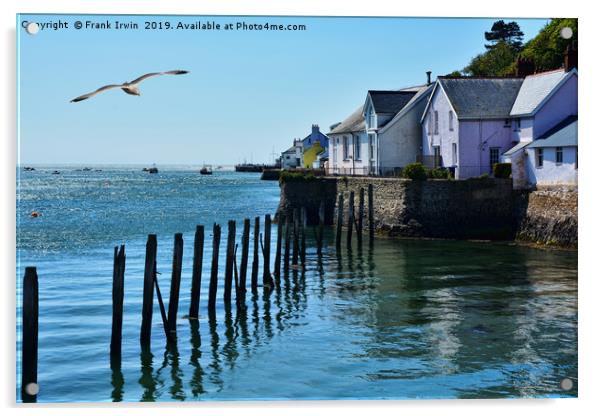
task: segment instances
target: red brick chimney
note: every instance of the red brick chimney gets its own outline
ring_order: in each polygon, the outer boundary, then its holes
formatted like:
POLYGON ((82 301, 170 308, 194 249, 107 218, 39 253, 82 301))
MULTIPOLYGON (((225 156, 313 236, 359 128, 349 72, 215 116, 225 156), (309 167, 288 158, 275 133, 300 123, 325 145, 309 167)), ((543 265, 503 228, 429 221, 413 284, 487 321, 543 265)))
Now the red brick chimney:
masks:
POLYGON ((577 49, 576 45, 571 45, 571 44, 567 46, 564 55, 564 68, 565 72, 570 72, 573 68, 577 69, 578 56, 577 49))
POLYGON ((518 77, 525 77, 531 75, 535 73, 535 65, 533 60, 529 58, 518 57, 516 63, 516 68, 515 75, 518 77))

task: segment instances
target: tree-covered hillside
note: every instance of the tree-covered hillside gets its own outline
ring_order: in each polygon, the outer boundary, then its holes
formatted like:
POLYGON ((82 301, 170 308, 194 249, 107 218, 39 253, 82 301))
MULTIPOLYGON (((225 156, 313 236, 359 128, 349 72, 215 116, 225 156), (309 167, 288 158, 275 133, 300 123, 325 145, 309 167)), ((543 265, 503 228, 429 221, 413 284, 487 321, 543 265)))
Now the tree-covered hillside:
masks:
POLYGON ((485 38, 489 43, 485 44, 486 50, 472 59, 466 67, 460 71, 455 71, 449 75, 486 76, 506 76, 515 74, 517 58, 532 60, 537 71, 539 72, 558 68, 562 66, 565 52, 567 46, 577 47, 578 34, 577 27, 577 19, 571 18, 556 18, 549 21, 540 31, 537 36, 523 44, 523 33, 516 22, 496 21, 489 32, 485 32, 485 38), (564 39, 559 32, 566 27, 571 28, 573 33, 571 39, 564 39))

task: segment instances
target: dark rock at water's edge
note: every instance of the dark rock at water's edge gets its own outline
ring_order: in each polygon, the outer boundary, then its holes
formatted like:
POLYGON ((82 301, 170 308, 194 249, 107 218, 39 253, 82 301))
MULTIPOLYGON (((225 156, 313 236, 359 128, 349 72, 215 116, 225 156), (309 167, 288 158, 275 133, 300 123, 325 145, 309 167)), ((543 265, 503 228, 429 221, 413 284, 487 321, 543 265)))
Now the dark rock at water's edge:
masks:
POLYGON ((541 245, 571 248, 578 248, 578 188, 558 186, 545 188, 529 191, 516 191, 514 198, 514 204, 516 212, 517 223, 516 240, 541 245))

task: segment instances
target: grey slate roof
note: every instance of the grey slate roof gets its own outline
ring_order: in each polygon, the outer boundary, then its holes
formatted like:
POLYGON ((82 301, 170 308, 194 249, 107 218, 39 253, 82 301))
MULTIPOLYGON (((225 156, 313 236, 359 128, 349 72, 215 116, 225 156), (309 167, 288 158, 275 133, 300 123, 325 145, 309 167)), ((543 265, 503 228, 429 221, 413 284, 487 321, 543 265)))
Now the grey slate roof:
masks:
POLYGON ((358 132, 365 130, 365 122, 363 112, 363 106, 362 106, 356 110, 348 117, 332 130, 328 134, 340 134, 358 132))
POLYGON ((426 97, 430 94, 434 84, 424 85, 419 87, 415 87, 416 94, 412 97, 400 111, 389 121, 385 125, 380 128, 380 131, 385 131, 394 124, 402 117, 406 110, 412 107, 414 103, 426 97))
POLYGON ((524 80, 510 113, 511 116, 526 115, 533 113, 538 107, 556 87, 567 79, 572 76, 573 72, 566 72, 562 69, 551 71, 527 76, 524 80))
POLYGON ((578 123, 577 116, 570 116, 551 129, 539 138, 528 145, 528 148, 553 147, 559 147, 578 146, 578 123))
POLYGON ((389 91, 369 90, 368 92, 374 107, 375 113, 395 114, 403 108, 412 98, 416 94, 416 90, 394 91, 389 91))
POLYGON ((517 96, 523 80, 522 78, 453 78, 439 77, 438 81, 442 86, 452 105, 459 119, 486 119, 507 118, 517 96))

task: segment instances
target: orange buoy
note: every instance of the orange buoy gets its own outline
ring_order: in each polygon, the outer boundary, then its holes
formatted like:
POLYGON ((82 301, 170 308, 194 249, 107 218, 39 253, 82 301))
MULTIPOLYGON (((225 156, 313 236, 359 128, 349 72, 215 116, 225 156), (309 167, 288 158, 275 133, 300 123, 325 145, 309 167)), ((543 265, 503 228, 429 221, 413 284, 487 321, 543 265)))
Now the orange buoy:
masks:
POLYGON ((42 213, 40 213, 36 211, 32 211, 31 216, 32 218, 36 218, 42 215, 40 214, 42 213))

